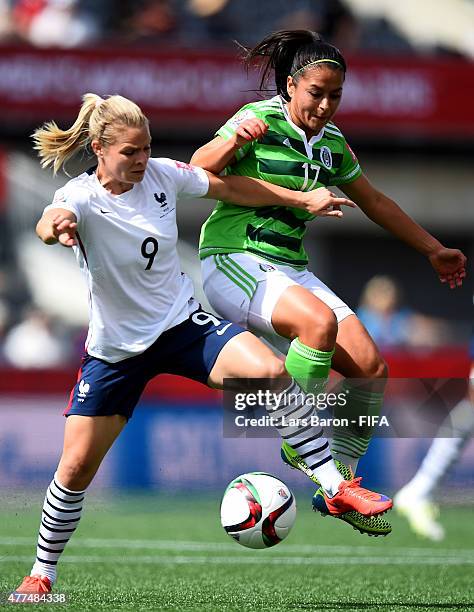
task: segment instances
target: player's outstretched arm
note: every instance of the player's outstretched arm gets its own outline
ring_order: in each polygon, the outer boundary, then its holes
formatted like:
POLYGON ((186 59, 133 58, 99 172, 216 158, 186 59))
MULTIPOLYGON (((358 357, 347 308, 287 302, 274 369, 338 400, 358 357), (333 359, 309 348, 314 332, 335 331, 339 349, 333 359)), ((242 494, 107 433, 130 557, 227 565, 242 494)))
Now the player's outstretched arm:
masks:
POLYGON ((47 244, 54 244, 58 242, 64 246, 71 247, 77 243, 76 237, 77 220, 75 214, 68 210, 59 208, 56 208, 46 211, 38 222, 36 228, 36 232, 39 238, 47 244))
POLYGON ((262 137, 268 129, 268 125, 260 119, 256 118, 252 118, 244 121, 238 125, 232 137, 226 140, 218 135, 211 141, 199 148, 193 155, 190 163, 202 167, 202 168, 215 174, 219 174, 226 166, 234 164, 236 161, 235 153, 246 144, 262 137))
POLYGON ((357 204, 370 219, 427 257, 442 283, 448 283, 451 289, 462 285, 462 281, 466 274, 466 256, 458 249, 447 248, 428 232, 419 225, 392 200, 384 194, 374 188, 364 175, 352 182, 344 185, 340 188, 357 204))
POLYGON ((209 190, 205 197, 227 201, 243 206, 253 207, 272 206, 283 206, 302 209, 316 216, 343 217, 341 206, 355 207, 355 204, 346 198, 338 196, 324 187, 308 192, 301 192, 292 190, 257 179, 237 175, 223 176, 216 176, 211 173, 207 172, 209 179, 209 190))

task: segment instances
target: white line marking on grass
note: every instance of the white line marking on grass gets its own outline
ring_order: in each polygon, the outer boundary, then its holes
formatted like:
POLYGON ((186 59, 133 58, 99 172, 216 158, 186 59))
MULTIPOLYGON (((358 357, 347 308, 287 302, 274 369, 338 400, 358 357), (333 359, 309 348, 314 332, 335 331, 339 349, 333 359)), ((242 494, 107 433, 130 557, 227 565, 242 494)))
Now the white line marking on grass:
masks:
MULTIPOLYGON (((96 563, 105 564, 110 563, 134 565, 138 563, 149 564, 176 565, 186 564, 209 565, 248 565, 252 564, 269 565, 326 565, 333 566, 356 565, 455 565, 474 564, 474 560, 466 561, 465 559, 449 558, 440 559, 426 558, 393 557, 389 558, 379 557, 365 557, 360 558, 346 557, 325 558, 295 557, 266 557, 258 556, 236 557, 224 556, 220 557, 194 556, 144 556, 140 555, 127 557, 119 556, 75 556, 67 554, 61 559, 61 563, 82 564, 88 563, 92 564, 96 563)), ((33 556, 16 556, 0 557, 0 562, 31 562, 33 556)))
MULTIPOLYGON (((311 545, 283 544, 286 553, 307 554, 366 556, 375 556, 379 554, 384 557, 388 555, 431 557, 466 557, 474 559, 474 548, 455 549, 432 547, 391 547, 388 542, 382 541, 380 547, 374 546, 311 545)), ((68 549, 73 548, 125 549, 134 550, 139 549, 180 551, 211 552, 231 552, 245 554, 249 553, 248 549, 239 546, 235 543, 169 540, 160 540, 87 538, 75 537, 68 545, 68 549)), ((34 546, 34 538, 20 536, 16 537, 0 537, 0 545, 11 546, 34 546)))

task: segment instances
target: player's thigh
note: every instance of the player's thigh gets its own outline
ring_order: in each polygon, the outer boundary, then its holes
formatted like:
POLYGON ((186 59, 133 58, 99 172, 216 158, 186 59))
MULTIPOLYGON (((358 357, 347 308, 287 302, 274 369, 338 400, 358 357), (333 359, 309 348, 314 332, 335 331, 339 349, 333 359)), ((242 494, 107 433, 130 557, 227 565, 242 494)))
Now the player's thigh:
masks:
POLYGON ((276 378, 285 374, 284 365, 264 343, 240 326, 202 310, 198 309, 184 322, 167 331, 156 345, 156 349, 167 365, 159 371, 186 377, 214 387, 222 388, 225 378, 276 378))
POLYGON ((271 323, 271 313, 276 302, 287 287, 296 284, 289 277, 276 266, 248 253, 232 253, 212 256, 203 260, 202 265, 203 288, 210 303, 219 315, 244 327, 249 328, 258 333, 269 331, 274 333, 271 323), (258 309, 252 307, 256 293, 260 294, 258 309))
POLYGON ((273 379, 287 376, 283 361, 274 354, 271 349, 255 336, 249 332, 244 332, 230 339, 221 350, 209 377, 208 384, 213 387, 222 388, 225 379, 235 378, 240 379, 256 378, 261 379, 273 379))
POLYGON ((307 270, 298 271, 288 266, 278 266, 278 275, 268 274, 269 287, 260 283, 250 304, 249 317, 249 328, 253 329, 258 327, 269 340, 272 334, 276 339, 282 337, 293 339, 305 330, 318 329, 332 336, 334 341, 338 323, 354 313, 336 294, 313 274, 307 270), (281 284, 278 276, 285 275, 286 281, 285 285, 281 284))
POLYGON ((89 355, 85 356, 78 374, 77 381, 71 392, 69 403, 64 412, 67 417, 63 451, 59 466, 59 480, 65 486, 72 489, 85 488, 93 478, 103 458, 127 421, 132 415, 136 405, 149 377, 146 373, 146 359, 143 354, 115 363, 109 363, 89 355))
POLYGON ((337 328, 336 318, 331 308, 313 293, 301 285, 294 285, 285 290, 274 307, 271 317, 272 326, 276 333, 291 340, 298 337, 307 343, 320 340, 328 344, 327 351, 333 346, 336 338, 337 328), (303 340, 304 336, 308 340, 303 340))
POLYGON ((387 375, 387 370, 386 365, 375 343, 364 326, 355 315, 347 316, 339 325, 335 350, 332 361, 332 368, 346 377, 353 378, 384 379, 387 375))
POLYGON ((126 417, 122 415, 98 416, 73 415, 67 417, 65 428, 63 450, 58 469, 58 478, 61 484, 69 488, 85 488, 90 483, 106 454, 117 437, 122 430, 127 421, 126 417))
POLYGON ((86 354, 83 360, 77 376, 77 381, 71 392, 69 402, 64 412, 65 416, 76 415, 96 417, 102 416, 123 415, 127 420, 131 417, 138 401, 150 377, 151 347, 143 353, 114 363, 110 363, 86 354))

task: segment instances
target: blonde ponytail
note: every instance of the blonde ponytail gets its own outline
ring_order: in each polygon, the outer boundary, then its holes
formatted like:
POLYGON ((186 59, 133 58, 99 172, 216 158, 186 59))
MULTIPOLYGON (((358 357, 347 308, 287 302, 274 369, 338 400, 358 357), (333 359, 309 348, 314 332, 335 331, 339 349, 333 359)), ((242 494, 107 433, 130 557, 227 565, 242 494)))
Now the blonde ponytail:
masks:
POLYGON ((41 162, 42 167, 47 167, 52 166, 55 175, 68 159, 73 156, 76 151, 80 149, 85 148, 89 141, 89 124, 90 118, 97 105, 103 99, 96 95, 88 93, 83 98, 83 103, 75 122, 69 129, 65 130, 60 129, 57 124, 53 121, 46 123, 40 128, 36 129, 32 137, 34 141, 34 147, 38 152, 41 162))
POLYGON ((133 102, 119 95, 113 95, 105 99, 93 93, 88 93, 83 96, 83 102, 78 115, 73 125, 67 130, 60 129, 54 121, 46 123, 33 133, 34 148, 38 151, 42 167, 52 166, 55 175, 61 168, 78 150, 85 149, 92 140, 96 139, 106 146, 114 142, 117 124, 129 127, 141 127, 148 124, 148 120, 139 107, 133 102))

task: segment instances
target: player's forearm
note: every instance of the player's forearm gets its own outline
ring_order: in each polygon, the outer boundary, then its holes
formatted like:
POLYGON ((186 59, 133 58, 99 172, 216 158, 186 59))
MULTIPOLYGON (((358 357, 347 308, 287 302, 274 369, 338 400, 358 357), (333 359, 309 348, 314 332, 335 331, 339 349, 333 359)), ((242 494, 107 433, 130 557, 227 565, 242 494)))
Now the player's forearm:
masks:
POLYGON ((220 174, 226 166, 235 160, 235 154, 239 147, 237 145, 234 138, 227 140, 220 139, 215 141, 211 141, 196 151, 191 158, 190 163, 215 174, 220 174))
POLYGON ((210 185, 207 197, 228 201, 243 206, 256 207, 273 205, 274 206, 284 206, 305 209, 307 203, 308 197, 306 193, 287 189, 258 179, 234 175, 222 177, 216 177, 209 174, 210 181, 210 185))
POLYGON ((412 247, 423 255, 428 256, 443 246, 439 241, 407 215, 394 201, 381 194, 369 205, 365 205, 362 207, 366 215, 373 221, 412 247))

